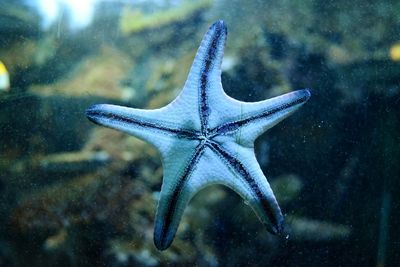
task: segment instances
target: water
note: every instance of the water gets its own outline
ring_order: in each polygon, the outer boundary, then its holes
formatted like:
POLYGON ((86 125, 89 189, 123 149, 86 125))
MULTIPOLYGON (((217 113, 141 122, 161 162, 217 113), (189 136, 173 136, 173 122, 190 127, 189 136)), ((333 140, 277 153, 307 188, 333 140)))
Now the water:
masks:
POLYGON ((169 266, 397 266, 400 260, 399 233, 397 228, 400 148, 399 136, 400 18, 398 14, 399 3, 391 1, 184 1, 88 1, 76 8, 73 1, 41 1, 3 0, 0 4, 0 61, 5 65, 0 70, 0 266, 169 266), (249 204, 227 187, 211 186, 199 192, 186 209, 171 247, 164 251, 157 250, 153 242, 154 221, 163 172, 160 155, 155 148, 134 137, 93 124, 85 117, 85 110, 93 104, 106 103, 141 108, 159 108, 173 100, 182 88, 199 44, 208 27, 221 18, 229 29, 223 64, 222 83, 227 94, 242 101, 258 101, 299 89, 311 87, 312 97, 301 109, 257 139, 255 146, 256 156, 285 216, 288 239, 270 235, 251 209, 249 204))

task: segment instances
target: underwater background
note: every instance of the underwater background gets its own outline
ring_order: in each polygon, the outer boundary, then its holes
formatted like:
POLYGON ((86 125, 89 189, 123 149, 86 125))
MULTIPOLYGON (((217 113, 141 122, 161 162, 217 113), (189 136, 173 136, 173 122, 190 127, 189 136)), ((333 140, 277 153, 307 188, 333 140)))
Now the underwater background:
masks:
POLYGON ((0 5, 0 266, 309 266, 399 266, 400 258, 399 198, 400 178, 400 1, 340 0, 335 1, 307 0, 300 1, 184 0, 113 1, 101 0, 1 0, 0 5), (192 200, 186 210, 173 243, 165 252, 158 251, 152 242, 157 196, 161 186, 163 171, 158 151, 135 137, 89 123, 84 110, 94 103, 109 103, 139 108, 158 108, 172 101, 182 88, 201 38, 211 24, 218 19, 224 20, 228 28, 228 37, 222 67, 222 84, 228 95, 243 101, 257 101, 298 89, 311 88, 313 97, 300 110, 257 139, 255 146, 257 158, 274 191, 285 216, 290 236, 287 240, 269 234, 249 207, 230 189, 220 186, 207 187, 192 200))

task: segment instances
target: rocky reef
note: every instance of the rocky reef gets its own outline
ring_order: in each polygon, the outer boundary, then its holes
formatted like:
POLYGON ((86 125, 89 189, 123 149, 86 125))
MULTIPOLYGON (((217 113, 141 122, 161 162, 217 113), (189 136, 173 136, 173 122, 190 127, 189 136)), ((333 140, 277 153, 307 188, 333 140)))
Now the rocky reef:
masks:
POLYGON ((0 220, 0 266, 246 266, 394 266, 399 260, 399 231, 395 226, 399 166, 399 87, 400 67, 397 57, 400 23, 397 4, 390 1, 282 1, 268 4, 262 1, 154 1, 153 5, 101 2, 97 6, 92 24, 78 31, 69 29, 65 17, 46 30, 39 26, 39 15, 23 1, 5 1, 0 4, 1 35, 0 58, 10 75, 10 89, 0 93, 0 220), (172 246, 163 253, 155 249, 153 242, 154 217, 163 171, 157 150, 140 140, 112 130, 98 127, 87 121, 83 111, 92 103, 111 103, 141 108, 159 108, 173 99, 183 85, 199 42, 210 22, 220 18, 226 21, 229 31, 221 81, 228 94, 243 101, 256 101, 297 89, 311 87, 313 97, 303 109, 258 139, 255 148, 260 165, 268 178, 285 215, 289 238, 285 240, 268 234, 252 211, 229 189, 217 186, 204 189, 191 202, 184 215, 172 246))

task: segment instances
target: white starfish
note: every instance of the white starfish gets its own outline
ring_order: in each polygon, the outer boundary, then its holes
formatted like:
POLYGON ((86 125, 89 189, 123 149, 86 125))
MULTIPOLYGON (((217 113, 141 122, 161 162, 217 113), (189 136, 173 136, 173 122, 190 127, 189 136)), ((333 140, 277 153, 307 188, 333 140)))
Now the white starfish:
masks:
POLYGON ((209 29, 202 41, 183 89, 176 99, 166 106, 156 110, 145 110, 105 104, 94 105, 86 111, 86 115, 93 122, 131 134, 152 144, 160 152, 164 169, 164 176, 155 220, 154 241, 157 248, 163 250, 169 247, 173 240, 186 205, 196 192, 210 184, 223 184, 237 192, 252 208, 270 233, 282 235, 284 231, 284 219, 274 195, 256 159, 254 152, 254 142, 257 137, 293 112, 309 99, 311 93, 307 90, 301 90, 263 101, 251 103, 241 102, 226 95, 221 84, 221 65, 227 33, 227 29, 223 21, 217 21, 209 29))

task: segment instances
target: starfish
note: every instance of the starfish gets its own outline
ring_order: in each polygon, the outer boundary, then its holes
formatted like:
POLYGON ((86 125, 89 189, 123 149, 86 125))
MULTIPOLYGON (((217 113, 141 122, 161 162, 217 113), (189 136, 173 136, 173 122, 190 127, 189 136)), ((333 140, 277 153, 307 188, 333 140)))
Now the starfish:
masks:
POLYGON ((256 159, 254 151, 254 141, 260 135, 296 110, 310 98, 310 91, 306 89, 292 92, 260 102, 241 102, 226 95, 221 85, 221 65, 227 34, 227 29, 224 22, 220 20, 211 25, 204 37, 195 57, 186 82, 180 94, 169 104, 159 109, 145 110, 106 104, 96 104, 87 109, 86 115, 92 122, 128 133, 146 141, 158 149, 161 156, 164 172, 162 185, 155 219, 154 242, 158 250, 165 250, 170 246, 173 240, 185 208, 191 198, 201 189, 212 184, 222 184, 236 191, 254 211, 269 232, 276 235, 284 235, 284 218, 271 188, 256 159))

